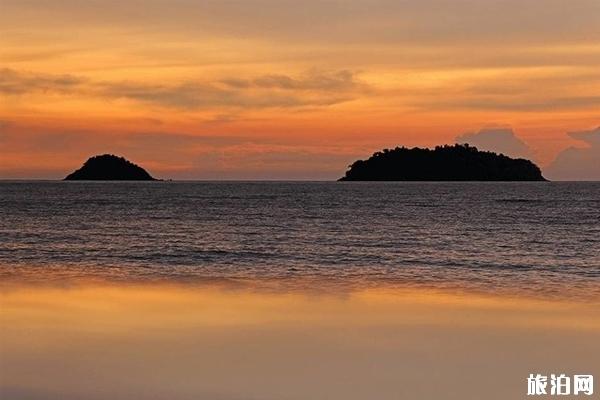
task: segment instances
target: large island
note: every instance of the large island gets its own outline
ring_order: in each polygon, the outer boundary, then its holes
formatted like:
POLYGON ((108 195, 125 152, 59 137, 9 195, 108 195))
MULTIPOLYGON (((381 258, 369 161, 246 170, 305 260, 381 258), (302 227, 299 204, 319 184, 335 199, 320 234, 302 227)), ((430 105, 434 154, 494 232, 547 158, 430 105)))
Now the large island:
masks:
POLYGON ((358 160, 351 165, 345 175, 339 181, 545 181, 539 167, 529 160, 523 159, 514 159, 504 155, 480 150, 472 146, 456 144, 435 147, 435 149, 398 147, 392 150, 388 149, 374 153, 368 160, 358 160))
POLYGON ((153 181, 157 180, 141 167, 129 161, 124 158, 109 154, 105 154, 92 157, 87 160, 81 168, 68 175, 64 180, 116 180, 139 181, 153 181))

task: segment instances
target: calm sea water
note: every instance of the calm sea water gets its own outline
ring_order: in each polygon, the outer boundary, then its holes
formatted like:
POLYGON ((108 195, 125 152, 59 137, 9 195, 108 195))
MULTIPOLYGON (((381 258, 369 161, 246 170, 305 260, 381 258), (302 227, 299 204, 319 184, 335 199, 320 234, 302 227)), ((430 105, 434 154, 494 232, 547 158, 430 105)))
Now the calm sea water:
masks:
POLYGON ((210 278, 303 280, 311 279, 338 284, 387 283, 500 291, 506 290, 567 296, 598 295, 600 291, 600 183, 380 183, 190 182, 99 183, 79 182, 4 182, 0 184, 0 273, 5 280, 58 280, 73 277, 94 277, 129 280, 189 280, 210 278))

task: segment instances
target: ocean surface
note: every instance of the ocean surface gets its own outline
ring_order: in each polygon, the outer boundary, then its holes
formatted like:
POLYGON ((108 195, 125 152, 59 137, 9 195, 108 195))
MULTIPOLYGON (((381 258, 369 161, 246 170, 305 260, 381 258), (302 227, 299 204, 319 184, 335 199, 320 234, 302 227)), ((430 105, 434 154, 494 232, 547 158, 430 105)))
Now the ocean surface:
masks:
POLYGON ((92 278, 129 281, 170 280, 185 282, 207 279, 245 279, 286 282, 324 282, 336 285, 376 285, 382 283, 404 286, 509 292, 549 296, 600 297, 600 183, 496 183, 220 182, 0 182, 0 277, 5 281, 59 281, 71 278, 92 278))
POLYGON ((15 400, 245 400, 388 400, 411 400, 527 399, 527 377, 532 373, 600 376, 600 183, 460 183, 150 182, 128 183, 50 182, 0 182, 0 398, 15 400))

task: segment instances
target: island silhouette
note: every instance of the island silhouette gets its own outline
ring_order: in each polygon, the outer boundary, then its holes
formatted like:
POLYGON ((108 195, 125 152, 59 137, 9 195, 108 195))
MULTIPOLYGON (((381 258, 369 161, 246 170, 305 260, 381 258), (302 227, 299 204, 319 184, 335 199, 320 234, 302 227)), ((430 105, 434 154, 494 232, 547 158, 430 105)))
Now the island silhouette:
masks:
POLYGON ((433 149, 397 147, 374 153, 369 159, 354 162, 340 181, 546 181, 539 167, 529 160, 511 158, 505 155, 487 151, 480 151, 475 147, 464 144, 438 146, 433 149))
POLYGON ((84 163, 82 167, 65 177, 64 180, 104 180, 149 181, 153 181, 157 180, 150 175, 146 170, 122 157, 110 154, 104 154, 91 157, 84 163))

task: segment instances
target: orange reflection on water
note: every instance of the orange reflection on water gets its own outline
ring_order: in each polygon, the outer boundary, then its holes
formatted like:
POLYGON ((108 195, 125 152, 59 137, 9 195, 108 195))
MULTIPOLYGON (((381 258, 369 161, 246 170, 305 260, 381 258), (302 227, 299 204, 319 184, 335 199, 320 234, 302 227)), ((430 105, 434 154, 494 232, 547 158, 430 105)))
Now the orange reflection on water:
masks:
POLYGON ((486 399, 520 398, 524 394, 523 381, 530 372, 599 373, 600 307, 596 304, 445 293, 440 291, 379 288, 346 291, 280 290, 210 284, 195 287, 170 284, 135 285, 85 284, 65 288, 25 286, 1 289, 1 398, 55 399, 200 399, 361 399, 436 398, 451 399, 478 398, 477 393, 493 386, 486 399))

